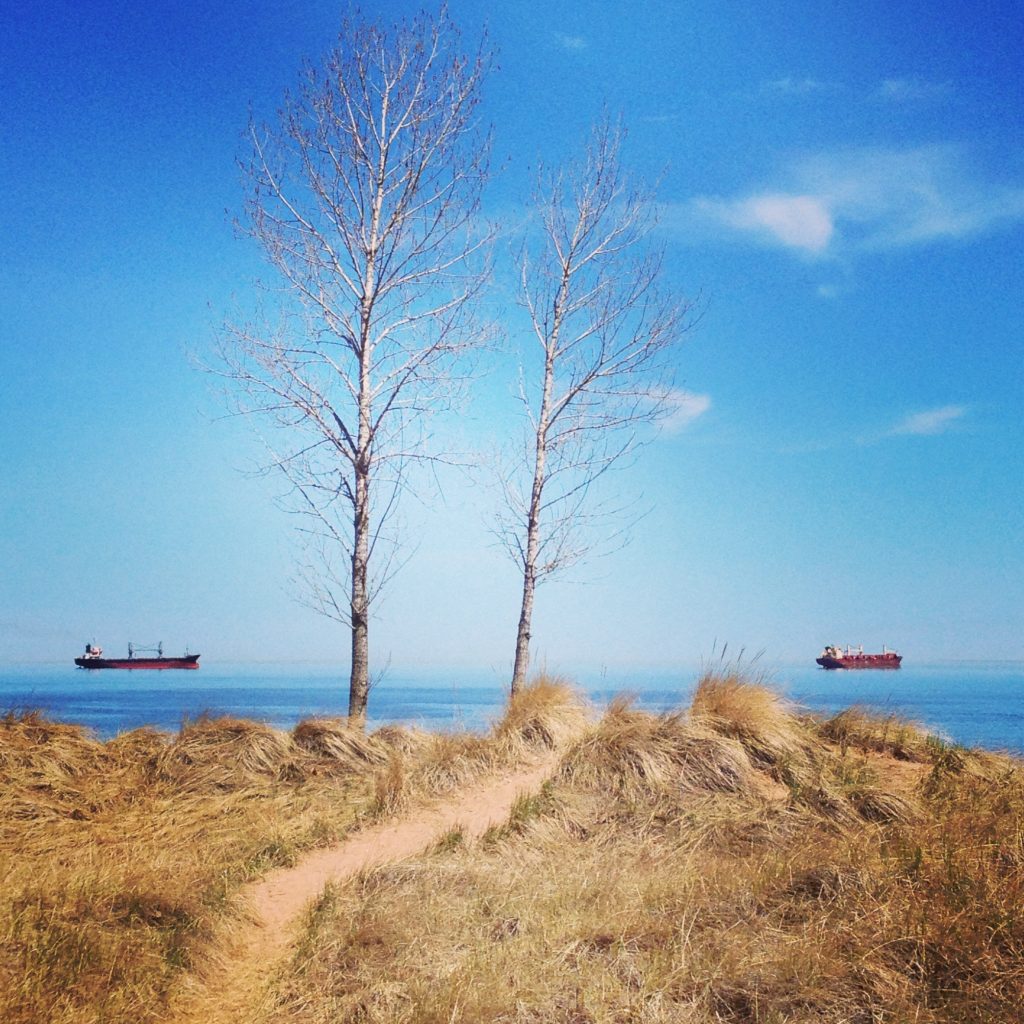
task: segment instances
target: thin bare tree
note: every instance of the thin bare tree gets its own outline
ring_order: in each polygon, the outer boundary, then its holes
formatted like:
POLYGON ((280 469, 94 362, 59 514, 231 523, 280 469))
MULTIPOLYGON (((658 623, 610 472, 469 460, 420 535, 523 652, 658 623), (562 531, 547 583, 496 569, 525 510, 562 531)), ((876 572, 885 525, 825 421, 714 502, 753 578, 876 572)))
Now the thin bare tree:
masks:
POLYGON ((476 121, 480 87, 491 58, 482 46, 469 58, 462 53, 458 32, 445 11, 385 28, 357 19, 345 22, 336 45, 319 65, 306 64, 298 92, 287 95, 274 125, 249 124, 250 153, 241 161, 247 193, 242 231, 255 239, 278 278, 262 304, 275 312, 221 332, 220 364, 239 412, 257 416, 270 457, 266 467, 287 480, 286 506, 299 516, 307 553, 298 571, 309 605, 351 629, 350 717, 365 720, 370 681, 369 620, 372 601, 392 570, 392 514, 413 462, 443 457, 431 446, 426 415, 449 404, 465 375, 465 359, 484 338, 474 302, 486 278, 490 232, 478 219, 481 190, 486 178, 490 137, 476 121))
POLYGON ((671 351, 691 324, 692 304, 658 290, 663 256, 649 239, 654 220, 652 195, 628 182, 620 163, 621 127, 605 120, 595 129, 583 160, 574 167, 541 174, 534 197, 535 222, 520 250, 521 299, 532 326, 532 339, 522 364, 519 395, 529 424, 524 449, 503 478, 505 506, 499 517, 498 536, 522 573, 522 594, 511 689, 514 695, 526 681, 535 593, 538 583, 580 561, 608 536, 617 511, 594 488, 600 478, 636 450, 642 439, 639 428, 667 412, 673 399, 671 351))

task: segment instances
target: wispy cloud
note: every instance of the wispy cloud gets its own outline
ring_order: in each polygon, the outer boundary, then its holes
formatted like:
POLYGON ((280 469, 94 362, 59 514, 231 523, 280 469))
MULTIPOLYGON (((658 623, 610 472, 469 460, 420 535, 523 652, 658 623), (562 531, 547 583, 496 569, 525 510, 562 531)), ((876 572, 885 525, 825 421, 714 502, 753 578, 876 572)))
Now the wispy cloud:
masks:
POLYGON ((581 51, 587 48, 589 44, 587 39, 581 36, 561 33, 555 33, 555 39, 563 49, 573 52, 581 51))
POLYGON ((967 414, 967 407, 960 405, 949 405, 908 415, 889 432, 889 436, 913 435, 918 436, 930 436, 942 434, 951 430, 967 414))
POLYGON ((897 439, 907 437, 931 437, 954 433, 963 423, 970 411, 969 406, 952 404, 908 414, 893 425, 872 431, 856 434, 842 431, 830 437, 822 437, 790 443, 774 449, 781 455, 806 455, 832 451, 845 451, 854 448, 872 447, 881 444, 892 443, 897 439))
POLYGON ((834 80, 824 80, 808 76, 787 75, 761 82, 760 91, 763 95, 795 98, 836 93, 842 93, 871 101, 883 101, 898 104, 940 101, 951 97, 955 91, 953 83, 949 81, 939 82, 931 81, 915 76, 893 77, 884 79, 876 86, 865 91, 834 80))
POLYGON ((702 394, 698 394, 679 389, 671 389, 665 397, 666 414, 661 421, 661 425, 664 432, 670 434, 676 434, 682 431, 711 408, 712 402, 710 396, 702 394))
POLYGON ((729 201, 702 198, 696 201, 698 209, 728 226, 741 231, 753 231, 767 241, 815 254, 823 252, 828 246, 834 231, 833 219, 829 209, 821 199, 812 195, 790 195, 779 193, 767 193, 729 201))
POLYGON ((779 95, 802 96, 815 93, 832 92, 840 88, 839 83, 824 81, 809 77, 785 76, 775 79, 762 82, 762 92, 779 95))
POLYGON ((953 94, 953 85, 949 82, 930 82, 914 77, 909 78, 891 78, 883 80, 875 95, 879 99, 895 103, 925 102, 945 99, 953 94))
MULTIPOLYGON (((1024 219, 1024 185, 1013 186, 986 182, 973 170, 962 151, 953 146, 932 146, 906 150, 856 149, 805 155, 783 169, 776 184, 734 197, 696 197, 688 208, 692 224, 708 230, 717 225, 733 237, 818 257, 851 252, 887 249, 969 237, 1024 219)), ((686 212, 669 220, 686 222, 686 212)))

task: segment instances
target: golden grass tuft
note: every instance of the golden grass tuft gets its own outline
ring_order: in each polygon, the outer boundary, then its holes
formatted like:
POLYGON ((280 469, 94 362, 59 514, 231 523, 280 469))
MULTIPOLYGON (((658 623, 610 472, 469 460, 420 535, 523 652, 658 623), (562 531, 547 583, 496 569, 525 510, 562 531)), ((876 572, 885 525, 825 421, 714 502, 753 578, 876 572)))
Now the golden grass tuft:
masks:
POLYGON ((767 686, 749 682, 736 670, 710 670, 703 673, 694 692, 691 704, 691 715, 712 729, 741 742, 755 764, 768 768, 773 776, 785 782, 807 781, 812 770, 811 739, 805 726, 795 713, 795 708, 779 694, 767 686))
POLYGON ((693 719, 714 731, 739 741, 747 752, 754 766, 789 788, 791 799, 836 824, 848 828, 864 821, 883 822, 910 821, 919 814, 915 800, 906 794, 892 792, 879 785, 877 771, 865 762, 848 763, 844 760, 847 747, 843 744, 839 758, 820 738, 828 735, 808 717, 798 715, 795 707, 763 682, 750 682, 737 670, 714 670, 703 673, 695 690, 691 707, 693 719))
POLYGON ((399 753, 395 753, 389 759, 386 765, 375 774, 373 798, 371 813, 373 817, 382 817, 396 814, 406 809, 410 804, 412 795, 408 783, 406 761, 399 753))
POLYGON ((408 762, 407 783, 415 795, 445 793, 472 782, 496 767, 497 755, 495 744, 486 737, 474 734, 441 733, 430 735, 425 743, 408 762))
POLYGON ((918 724, 907 721, 893 714, 882 716, 873 713, 864 708, 855 706, 840 712, 819 725, 819 732, 822 737, 839 745, 843 754, 850 748, 887 754, 899 760, 923 762, 928 760, 944 744, 918 724))
POLYGON ((699 721, 690 720, 683 712, 654 715, 636 710, 628 698, 620 697, 612 701, 597 725, 569 748, 562 761, 561 777, 573 785, 585 789, 637 796, 659 792, 737 792, 752 787, 752 766, 742 746, 736 741, 718 734, 699 721))
POLYGON ((288 735, 259 722, 229 717, 202 717, 184 724, 178 736, 159 753, 155 768, 160 777, 184 789, 204 791, 216 790, 227 791, 249 784, 282 779, 295 769, 295 752, 288 735))
POLYGON ((292 732, 292 739, 296 747, 319 760, 323 766, 331 770, 342 772, 360 771, 369 766, 378 766, 387 762, 391 747, 378 735, 368 736, 363 729, 350 724, 346 718, 315 718, 300 722, 292 732))
POLYGON ((76 778, 94 772, 103 759, 103 746, 83 727, 51 722, 36 710, 21 716, 7 714, 0 721, 0 771, 13 786, 58 794, 67 790, 76 791, 76 778))
POLYGON ((168 734, 151 727, 142 727, 121 734, 105 743, 105 749, 107 758, 125 766, 155 766, 156 760, 163 751, 171 738, 168 734))
POLYGON ((506 745, 511 753, 518 755, 525 749, 536 748, 552 749, 563 744, 579 733, 588 721, 588 710, 581 696, 568 681, 560 677, 541 674, 509 699, 504 715, 494 726, 493 735, 498 742, 506 745))
POLYGON ((148 765, 131 755, 122 756, 123 746, 134 742, 129 738, 120 746, 108 747, 98 741, 85 728, 48 721, 41 713, 32 711, 20 716, 9 714, 0 719, 0 840, 46 843, 46 829, 91 818, 122 800, 126 788, 138 785, 148 765))
POLYGON ((386 746, 389 750, 405 755, 413 755, 429 741, 429 736, 420 730, 394 725, 385 725, 375 730, 372 735, 376 741, 386 746))

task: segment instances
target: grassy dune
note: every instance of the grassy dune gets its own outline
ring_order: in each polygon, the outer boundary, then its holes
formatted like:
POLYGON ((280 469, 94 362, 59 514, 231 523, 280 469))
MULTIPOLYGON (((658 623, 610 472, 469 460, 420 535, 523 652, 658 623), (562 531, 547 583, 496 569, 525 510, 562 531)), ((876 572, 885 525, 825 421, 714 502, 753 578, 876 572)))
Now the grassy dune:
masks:
POLYGON ((433 735, 392 726, 368 736, 348 728, 344 720, 303 721, 289 734, 247 720, 203 718, 185 725, 176 737, 144 728, 102 744, 78 727, 51 722, 36 714, 0 717, 0 1020, 7 1024, 67 1024, 98 1021, 148 1022, 163 1018, 171 989, 216 952, 225 930, 246 925, 234 898, 244 883, 273 867, 293 864, 303 850, 334 843, 359 822, 405 809, 420 796, 445 792, 517 760, 584 714, 562 685, 546 683, 533 688, 527 701, 515 701, 490 735, 433 735))
POLYGON ((305 722, 288 734, 238 720, 194 721, 173 738, 144 730, 101 744, 77 729, 29 716, 0 721, 0 1020, 18 1023, 160 1020, 172 989, 215 951, 226 929, 247 927, 232 898, 244 881, 339 837, 363 819, 408 812, 423 794, 442 793, 519 761, 537 746, 565 746, 558 774, 541 792, 519 801, 507 823, 470 846, 457 831, 422 856, 328 889, 309 912, 299 946, 272 980, 272 999, 259 1020, 283 1022, 615 1021, 859 1022, 1006 1021, 1018 1019, 1024 990, 1024 771, 1017 760, 948 746, 908 724, 851 710, 824 722, 799 713, 767 689, 722 670, 702 678, 689 709, 655 716, 617 700, 594 722, 561 683, 541 680, 487 735, 436 736, 389 727, 366 738, 337 722, 305 722))

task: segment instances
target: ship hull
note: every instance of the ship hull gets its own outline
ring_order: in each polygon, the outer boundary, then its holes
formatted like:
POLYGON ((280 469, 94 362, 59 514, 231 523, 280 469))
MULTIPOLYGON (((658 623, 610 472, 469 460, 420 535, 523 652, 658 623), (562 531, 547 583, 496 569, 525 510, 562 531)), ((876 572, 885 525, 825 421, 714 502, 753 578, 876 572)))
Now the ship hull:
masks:
POLYGON ((181 657, 167 658, 134 658, 128 659, 86 658, 74 658, 76 666, 90 670, 104 669, 151 670, 184 669, 194 670, 198 668, 199 654, 181 657))
POLYGON ((902 658, 899 654, 886 653, 884 654, 862 654, 835 657, 831 656, 823 656, 816 659, 817 664, 825 669, 899 669, 902 658))

